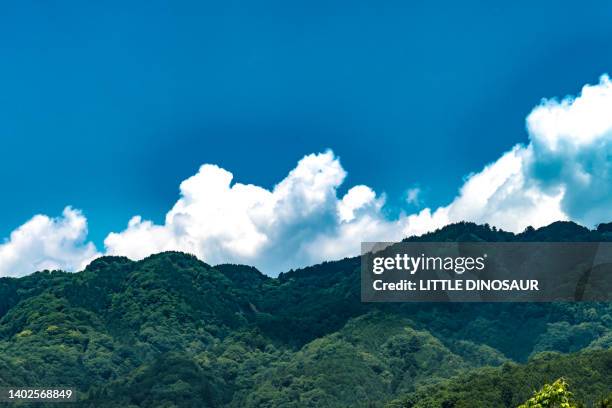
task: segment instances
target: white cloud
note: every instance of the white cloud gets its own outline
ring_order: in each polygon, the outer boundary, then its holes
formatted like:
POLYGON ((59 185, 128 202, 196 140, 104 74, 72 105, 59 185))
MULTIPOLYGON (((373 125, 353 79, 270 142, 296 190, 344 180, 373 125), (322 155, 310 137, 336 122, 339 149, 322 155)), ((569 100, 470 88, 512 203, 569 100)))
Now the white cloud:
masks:
POLYGON ((612 128, 612 83, 607 75, 603 75, 597 85, 584 85, 580 96, 576 98, 569 96, 560 101, 553 99, 548 100, 544 99, 540 105, 531 112, 527 119, 528 129, 533 141, 544 150, 551 151, 567 151, 567 149, 578 149, 590 146, 595 142, 605 139, 610 139, 612 128))
POLYGON ((180 187, 181 197, 166 216, 164 225, 157 225, 134 216, 124 232, 109 234, 104 243, 108 253, 126 255, 138 259, 152 253, 164 250, 175 249, 193 253, 210 263, 237 262, 253 264, 268 272, 276 273, 289 268, 303 265, 312 262, 312 256, 307 248, 308 244, 321 235, 332 233, 337 229, 338 225, 355 219, 371 209, 377 213, 383 204, 367 186, 355 186, 341 200, 337 198, 336 190, 345 178, 346 173, 332 151, 305 156, 289 174, 270 191, 257 186, 238 183, 232 184, 232 174, 216 166, 203 165, 197 174, 184 181, 180 187))
POLYGON ((531 141, 530 148, 532 153, 526 162, 526 173, 542 191, 548 192, 561 189, 565 192, 561 200, 561 207, 568 217, 586 225, 593 225, 599 222, 610 220, 612 212, 612 83, 608 76, 602 76, 598 85, 586 85, 578 98, 566 97, 563 101, 545 100, 527 117, 527 125, 531 141))
POLYGON ((359 186, 352 187, 338 203, 337 208, 340 219, 343 222, 349 222, 355 219, 359 210, 367 207, 373 205, 378 209, 382 206, 383 200, 376 201, 376 194, 370 187, 363 185, 357 185, 359 186))
MULTIPOLYGON (((214 165, 204 164, 196 174, 181 183, 179 199, 168 213, 162 226, 136 216, 132 218, 124 231, 109 234, 105 240, 106 252, 138 259, 163 250, 179 250, 192 253, 209 263, 236 262, 254 265, 271 274, 300 266, 358 254, 361 241, 392 241, 433 230, 452 222, 467 221, 486 223, 517 232, 529 225, 539 227, 557 220, 571 219, 590 226, 612 219, 612 84, 605 75, 597 85, 586 85, 579 96, 556 100, 543 100, 526 119, 530 142, 526 145, 517 145, 480 171, 467 176, 457 195, 448 205, 433 209, 425 208, 414 214, 402 213, 393 219, 388 218, 383 209, 385 198, 366 185, 354 186, 341 198, 336 191, 347 176, 338 159, 331 151, 304 156, 290 173, 271 190, 254 185, 234 183, 231 173, 214 165)), ((85 243, 86 221, 80 212, 67 208, 62 217, 54 220, 40 214, 13 232, 9 240, 0 246, 0 275, 16 275, 44 268, 78 269, 97 254, 93 244, 85 243)), ((407 196, 407 202, 419 201, 419 190, 410 189, 407 196)))
POLYGON ((21 276, 39 270, 47 269, 80 270, 99 255, 91 242, 85 242, 87 233, 87 220, 80 211, 67 207, 59 218, 50 218, 44 215, 37 215, 12 232, 6 242, 0 244, 0 276, 21 276))
POLYGON ((468 176, 458 195, 448 206, 434 210, 426 209, 408 218, 406 233, 419 233, 450 223, 464 220, 491 224, 515 232, 522 231, 528 224, 537 227, 546 225, 554 221, 570 219, 589 226, 612 220, 612 117, 612 84, 608 76, 602 76, 598 84, 585 86, 578 97, 567 97, 560 101, 553 99, 544 101, 531 112, 527 119, 527 125, 530 141, 528 145, 517 145, 478 173, 468 176))
POLYGON ((480 172, 472 175, 467 178, 458 195, 449 206, 436 209, 433 216, 438 226, 460 221, 471 221, 479 223, 488 223, 510 231, 519 232, 529 225, 537 227, 549 224, 558 220, 564 220, 568 217, 562 210, 560 204, 563 194, 562 188, 550 189, 548 193, 543 193, 526 174, 525 162, 529 160, 532 154, 531 148, 518 145, 504 155, 495 162, 487 166, 480 172))
MULTIPOLYGON (((232 174, 215 166, 204 165, 196 175, 181 183, 181 198, 168 214, 164 226, 134 218, 124 232, 110 234, 105 242, 108 252, 140 258, 150 253, 168 249, 177 249, 193 253, 210 262, 240 262, 253 264, 270 273, 325 260, 358 254, 361 241, 391 241, 433 230, 452 222, 469 221, 491 224, 517 233, 529 225, 537 227, 559 220, 573 219, 590 224, 610 219, 612 147, 612 93, 609 79, 603 76, 599 84, 585 87, 580 96, 559 101, 545 99, 527 118, 530 141, 528 145, 517 145, 477 173, 468 176, 455 199, 448 205, 434 209, 426 208, 415 214, 401 214, 391 221, 383 214, 384 197, 365 185, 354 186, 341 198, 335 193, 347 175, 332 151, 305 156, 289 175, 270 191, 260 187, 232 182, 232 174)), ((410 189, 406 199, 413 203, 419 199, 419 189, 410 189)))
POLYGON ((211 164, 202 166, 197 174, 181 184, 181 197, 167 215, 163 226, 134 217, 123 232, 110 234, 105 241, 107 252, 139 259, 156 252, 173 249, 192 253, 212 264, 224 262, 248 263, 272 274, 292 268, 357 254, 361 241, 395 241, 410 235, 422 234, 452 222, 465 220, 490 223, 514 231, 522 230, 528 225, 543 225, 567 217, 560 209, 562 190, 543 193, 525 177, 525 163, 531 155, 531 149, 517 146, 480 172, 468 177, 459 194, 449 205, 434 210, 427 208, 416 214, 402 214, 391 221, 383 212, 384 196, 376 194, 370 187, 362 185, 354 186, 341 198, 336 192, 347 174, 331 151, 305 156, 290 174, 270 191, 257 186, 232 183, 232 174, 211 164))
POLYGON ((417 207, 421 205, 421 189, 418 187, 411 187, 413 188, 409 188, 406 192, 406 202, 417 207))

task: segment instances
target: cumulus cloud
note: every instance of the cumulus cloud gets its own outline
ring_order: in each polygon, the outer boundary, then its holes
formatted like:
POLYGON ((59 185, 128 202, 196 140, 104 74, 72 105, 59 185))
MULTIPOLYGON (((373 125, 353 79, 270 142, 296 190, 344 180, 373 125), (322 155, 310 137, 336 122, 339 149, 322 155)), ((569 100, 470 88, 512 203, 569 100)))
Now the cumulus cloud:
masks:
MULTIPOLYGON (((163 224, 156 224, 139 216, 133 217, 123 231, 110 233, 104 241, 106 253, 140 259, 150 254, 166 250, 179 250, 192 253, 211 264, 230 262, 251 264, 270 274, 309 264, 358 254, 361 241, 393 241, 430 231, 452 222, 467 221, 486 223, 517 233, 529 225, 537 227, 559 220, 571 219, 590 226, 610 220, 612 204, 612 85, 608 76, 603 76, 598 84, 585 86, 577 97, 543 100, 527 117, 528 145, 518 144, 479 171, 467 176, 457 195, 448 205, 435 208, 424 208, 413 214, 403 212, 391 220, 384 214, 385 196, 364 185, 353 186, 341 197, 337 191, 347 175, 338 158, 332 151, 304 156, 289 174, 271 189, 234 181, 231 173, 215 165, 204 164, 195 175, 180 183, 180 197, 166 216, 163 224)), ((12 233, 10 239, 0 246, 0 275, 18 274, 44 268, 77 269, 98 254, 92 244, 85 242, 86 220, 80 212, 67 208, 62 217, 54 220, 40 214, 12 233)), ((419 201, 419 190, 409 189, 406 198, 412 204, 419 201)))
POLYGON ((436 209, 430 217, 427 212, 423 216, 427 222, 421 221, 425 228, 438 227, 452 222, 465 221, 471 221, 479 223, 488 223, 509 231, 519 232, 529 225, 537 227, 549 224, 554 221, 567 219, 567 215, 563 211, 560 204, 564 191, 562 186, 558 186, 545 192, 531 179, 527 170, 527 164, 531 159, 533 152, 530 146, 517 145, 492 164, 488 165, 480 172, 469 176, 461 188, 458 196, 447 206, 436 209))
MULTIPOLYGON (((233 174, 214 165, 203 165, 196 174, 180 184, 181 197, 167 214, 163 225, 156 225, 139 217, 132 218, 124 232, 109 234, 105 241, 105 246, 109 254, 121 254, 136 258, 141 258, 151 253, 172 249, 193 253, 210 263, 235 262, 254 264, 266 271, 275 273, 320 259, 320 254, 314 254, 311 244, 322 236, 333 235, 342 225, 363 223, 370 213, 379 216, 383 201, 367 186, 352 187, 342 198, 337 198, 337 189, 347 175, 339 160, 330 150, 325 153, 306 155, 289 174, 271 190, 252 185, 233 183, 233 174)), ((338 253, 351 253, 339 247, 338 253)))
POLYGON ((61 217, 53 218, 43 215, 36 215, 11 233, 9 238, 0 245, 0 276, 21 276, 39 270, 45 269, 80 270, 92 260, 100 255, 91 242, 86 242, 87 230, 87 220, 81 212, 66 206, 61 217))
POLYGON ((527 126, 531 140, 530 148, 531 152, 525 163, 528 176, 546 193, 556 190, 564 190, 561 202, 562 210, 572 219, 587 225, 609 220, 612 212, 612 83, 608 76, 602 76, 598 85, 586 85, 578 98, 567 97, 561 101, 554 100, 545 100, 527 117, 527 126))
MULTIPOLYGON (((414 214, 402 213, 392 221, 383 214, 384 197, 365 185, 354 186, 341 198, 336 192, 347 174, 331 151, 305 156, 293 171, 271 191, 255 186, 232 183, 232 174, 215 166, 206 165, 181 185, 181 198, 168 214, 164 225, 156 225, 135 216, 123 232, 110 234, 105 243, 108 252, 140 258, 152 252, 168 249, 179 249, 193 253, 210 262, 243 262, 253 264, 271 273, 324 260, 358 254, 360 241, 391 241, 433 230, 452 222, 469 221, 491 224, 517 233, 530 225, 537 227, 559 220, 571 219, 590 225, 609 220, 612 201, 610 170, 612 163, 612 85, 605 75, 597 85, 586 85, 578 97, 568 97, 562 100, 543 100, 526 119, 530 142, 526 145, 517 145, 480 171, 469 175, 455 198, 447 205, 435 209, 425 208, 414 214)), ((419 199, 419 190, 409 188, 407 199, 411 204, 419 199)))
POLYGON ((409 216, 405 233, 418 233, 450 223, 464 220, 491 224, 517 233, 530 225, 537 227, 545 225, 557 220, 573 220, 589 226, 612 219, 612 81, 604 74, 597 85, 585 85, 578 97, 568 96, 561 100, 545 99, 527 116, 527 128, 530 142, 526 145, 519 144, 477 173, 468 176, 458 195, 449 205, 435 210, 425 209, 415 216, 409 216))
POLYGON ((586 85, 577 97, 568 96, 561 100, 545 99, 527 116, 527 128, 530 142, 526 145, 518 145, 478 173, 468 177, 458 196, 449 206, 436 210, 437 216, 448 222, 466 220, 489 223, 513 231, 519 231, 530 225, 537 227, 548 224, 553 221, 570 219, 588 226, 593 226, 600 222, 608 222, 612 216, 612 99, 612 81, 604 74, 597 85, 586 85))

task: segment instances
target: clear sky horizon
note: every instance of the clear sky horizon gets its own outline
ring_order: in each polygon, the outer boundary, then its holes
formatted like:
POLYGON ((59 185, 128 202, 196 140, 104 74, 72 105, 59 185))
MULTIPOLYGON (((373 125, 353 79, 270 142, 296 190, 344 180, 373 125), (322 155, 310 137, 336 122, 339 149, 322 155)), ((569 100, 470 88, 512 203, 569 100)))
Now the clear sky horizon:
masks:
POLYGON ((364 184, 386 197, 384 211, 389 218, 450 204, 470 173, 478 172, 518 144, 530 143, 525 119, 543 98, 577 95, 585 84, 597 84, 601 75, 612 72, 612 2, 517 1, 501 5, 482 1, 452 2, 347 1, 269 2, 170 2, 150 1, 93 3, 20 1, 5 4, 0 19, 0 48, 2 52, 0 106, 0 165, 4 199, 0 201, 0 237, 5 237, 37 213, 57 217, 67 205, 81 210, 88 220, 89 238, 100 251, 109 232, 123 231, 134 214, 160 224, 179 197, 179 183, 195 174, 203 163, 214 164, 233 173, 234 181, 273 189, 305 155, 333 150, 347 174, 337 191, 340 198, 353 186, 364 184))

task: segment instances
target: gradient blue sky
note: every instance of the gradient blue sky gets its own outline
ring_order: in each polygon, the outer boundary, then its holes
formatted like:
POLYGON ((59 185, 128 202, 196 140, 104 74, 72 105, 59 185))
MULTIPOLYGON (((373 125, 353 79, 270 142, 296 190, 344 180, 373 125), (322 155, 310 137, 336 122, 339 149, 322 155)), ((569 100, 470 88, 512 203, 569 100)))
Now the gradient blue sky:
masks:
POLYGON ((350 1, 262 2, 100 2, 6 2, 0 15, 0 120, 2 192, 0 203, 0 236, 4 237, 37 212, 56 216, 68 204, 82 209, 89 219, 90 236, 98 246, 109 231, 121 230, 134 213, 159 222, 178 197, 178 183, 196 172, 201 163, 215 163, 233 172, 238 181, 269 187, 281 180, 304 154, 332 148, 348 172, 347 186, 363 183, 387 194, 390 209, 405 206, 405 190, 417 183, 424 191, 425 205, 436 206, 451 201, 467 172, 476 171, 518 142, 527 141, 524 118, 542 97, 573 93, 612 69, 612 2, 516 1, 494 6, 489 2, 371 2, 350 1))

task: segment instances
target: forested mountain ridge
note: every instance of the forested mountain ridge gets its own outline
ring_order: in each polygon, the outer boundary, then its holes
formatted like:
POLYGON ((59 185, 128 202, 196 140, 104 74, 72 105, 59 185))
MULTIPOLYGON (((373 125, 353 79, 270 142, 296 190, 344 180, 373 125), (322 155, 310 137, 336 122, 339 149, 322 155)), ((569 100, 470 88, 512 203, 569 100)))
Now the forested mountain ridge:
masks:
MULTIPOLYGON (((240 265, 209 265, 188 254, 167 251, 136 262, 120 257, 100 257, 81 272, 42 271, 22 278, 0 278, 0 386, 66 385, 78 388, 83 406, 143 406, 316 407, 351 406, 480 407, 513 406, 528 397, 532 389, 561 375, 581 386, 576 393, 610 392, 612 329, 612 307, 609 303, 489 304, 365 304, 360 301, 359 258, 350 258, 286 272, 273 279, 251 267, 240 265), (489 393, 497 395, 487 404, 470 395, 472 388, 459 387, 464 378, 482 378, 489 393), (590 371, 592 381, 587 390, 584 370, 590 371), (568 365, 567 358, 581 363, 568 365), (492 370, 482 366, 501 366, 492 370)), ((515 234, 469 223, 458 223, 410 240, 435 241, 612 241, 612 224, 602 224, 594 231, 569 222, 561 222, 515 234)))

